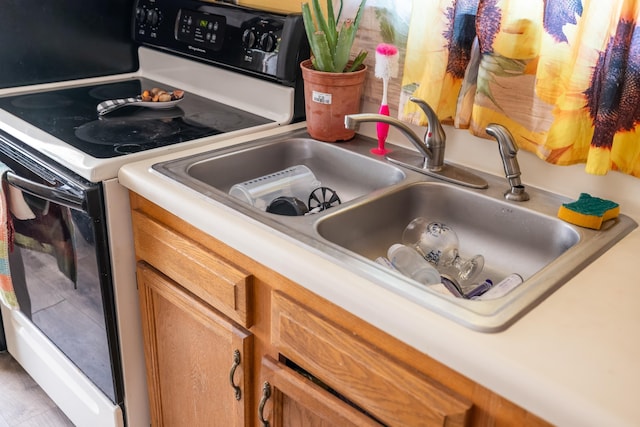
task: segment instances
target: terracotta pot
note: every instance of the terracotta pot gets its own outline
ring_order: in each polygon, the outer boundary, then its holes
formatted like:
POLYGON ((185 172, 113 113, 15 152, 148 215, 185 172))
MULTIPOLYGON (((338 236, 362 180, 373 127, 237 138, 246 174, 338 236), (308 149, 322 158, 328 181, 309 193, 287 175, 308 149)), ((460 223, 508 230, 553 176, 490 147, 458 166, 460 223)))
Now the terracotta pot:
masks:
POLYGON ((307 129, 311 137, 326 142, 346 141, 354 137, 355 131, 344 128, 344 115, 359 113, 364 82, 366 75, 366 66, 364 65, 357 71, 349 73, 333 73, 317 71, 313 69, 310 58, 301 63, 302 74, 304 82, 305 106, 307 129))

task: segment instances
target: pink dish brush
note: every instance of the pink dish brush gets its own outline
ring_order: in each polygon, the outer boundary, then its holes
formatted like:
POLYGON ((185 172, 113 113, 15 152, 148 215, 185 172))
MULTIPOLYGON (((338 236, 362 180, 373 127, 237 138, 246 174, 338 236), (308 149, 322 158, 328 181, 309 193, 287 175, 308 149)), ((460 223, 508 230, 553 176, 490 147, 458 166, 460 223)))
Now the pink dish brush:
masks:
MULTIPOLYGON (((377 45, 375 56, 375 77, 383 80, 383 92, 379 114, 389 116, 389 109, 387 96, 389 79, 397 77, 398 73, 398 65, 399 57, 397 47, 391 44, 383 43, 377 45)), ((383 155, 391 151, 384 147, 389 130, 389 124, 380 122, 377 122, 376 126, 378 141, 378 147, 371 149, 371 152, 378 155, 383 155)))

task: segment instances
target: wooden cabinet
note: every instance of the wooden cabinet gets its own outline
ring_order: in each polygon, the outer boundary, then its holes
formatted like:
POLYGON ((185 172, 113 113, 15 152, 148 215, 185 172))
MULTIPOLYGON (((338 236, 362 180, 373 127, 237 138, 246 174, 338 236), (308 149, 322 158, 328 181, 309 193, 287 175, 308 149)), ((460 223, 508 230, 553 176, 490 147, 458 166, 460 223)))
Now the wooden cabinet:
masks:
POLYGON ((154 426, 210 426, 213 419, 216 425, 233 426, 246 426, 249 421, 253 335, 246 329, 251 323, 250 297, 252 280, 251 275, 222 258, 215 256, 207 249, 148 215, 135 211, 134 216, 134 239, 138 261, 137 272, 148 383, 152 421, 154 426))
POLYGON ((438 362, 242 254, 132 192, 133 223, 145 343, 149 389, 154 425, 295 426, 510 426, 514 425, 549 426, 544 421, 438 362), (235 354, 240 355, 240 364, 236 367, 235 354), (239 401, 235 396, 236 386, 240 391, 239 401))
POLYGON ((213 419, 226 426, 244 426, 248 409, 246 396, 242 397, 242 390, 249 390, 250 371, 241 361, 246 358, 250 360, 252 337, 248 331, 238 327, 209 308, 145 262, 139 262, 137 271, 140 302, 143 316, 143 332, 147 365, 148 388, 153 391, 150 395, 152 426, 210 426, 213 419))

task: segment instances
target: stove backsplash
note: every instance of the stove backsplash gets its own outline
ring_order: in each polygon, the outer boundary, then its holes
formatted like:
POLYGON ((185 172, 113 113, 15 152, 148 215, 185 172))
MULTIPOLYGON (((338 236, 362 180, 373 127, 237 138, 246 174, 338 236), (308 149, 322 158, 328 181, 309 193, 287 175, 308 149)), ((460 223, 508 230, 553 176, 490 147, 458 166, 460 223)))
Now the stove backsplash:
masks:
POLYGON ((137 48, 131 37, 131 20, 134 0, 60 0, 52 1, 32 0, 2 1, 2 10, 0 14, 0 88, 12 87, 131 72, 138 69, 137 48))

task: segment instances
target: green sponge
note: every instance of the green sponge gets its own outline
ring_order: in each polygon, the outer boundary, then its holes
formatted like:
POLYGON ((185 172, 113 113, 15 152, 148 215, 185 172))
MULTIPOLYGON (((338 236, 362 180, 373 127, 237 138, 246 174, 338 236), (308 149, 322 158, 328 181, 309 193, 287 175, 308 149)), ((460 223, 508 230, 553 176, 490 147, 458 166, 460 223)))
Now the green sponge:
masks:
POLYGON ((581 193, 578 200, 573 202, 563 204, 559 209, 558 214, 559 218, 576 225, 597 230, 601 228, 603 222, 610 219, 616 218, 619 214, 620 209, 618 204, 614 202, 592 196, 586 193, 581 193))

